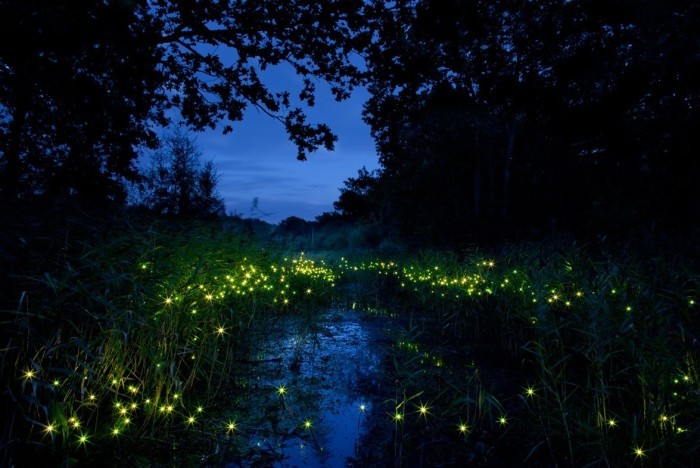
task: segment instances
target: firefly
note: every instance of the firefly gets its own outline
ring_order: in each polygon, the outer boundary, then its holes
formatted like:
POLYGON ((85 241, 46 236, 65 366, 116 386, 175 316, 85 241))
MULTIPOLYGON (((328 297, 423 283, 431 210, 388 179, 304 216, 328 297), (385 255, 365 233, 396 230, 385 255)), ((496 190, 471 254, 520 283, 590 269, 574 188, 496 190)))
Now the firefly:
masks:
POLYGON ((86 445, 89 440, 89 438, 86 434, 82 433, 77 438, 78 444, 84 446, 86 445))
POLYGON ((229 421, 229 422, 226 427, 227 427, 227 433, 234 433, 237 429, 236 422, 234 421, 229 421))

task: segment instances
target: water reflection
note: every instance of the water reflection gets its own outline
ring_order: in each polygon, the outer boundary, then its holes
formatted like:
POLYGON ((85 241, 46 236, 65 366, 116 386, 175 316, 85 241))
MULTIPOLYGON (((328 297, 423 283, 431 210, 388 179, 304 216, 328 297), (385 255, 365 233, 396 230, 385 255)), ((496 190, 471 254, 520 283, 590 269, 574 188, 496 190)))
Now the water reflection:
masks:
POLYGON ((248 435, 248 453, 265 452, 274 458, 274 467, 314 466, 343 467, 355 455, 368 419, 373 415, 372 387, 380 381, 381 348, 377 345, 381 331, 375 322, 363 320, 356 311, 330 310, 321 316, 308 320, 290 317, 279 320, 260 346, 260 353, 250 375, 256 382, 250 387, 249 400, 251 410, 256 407, 262 411, 259 421, 263 424, 248 435))

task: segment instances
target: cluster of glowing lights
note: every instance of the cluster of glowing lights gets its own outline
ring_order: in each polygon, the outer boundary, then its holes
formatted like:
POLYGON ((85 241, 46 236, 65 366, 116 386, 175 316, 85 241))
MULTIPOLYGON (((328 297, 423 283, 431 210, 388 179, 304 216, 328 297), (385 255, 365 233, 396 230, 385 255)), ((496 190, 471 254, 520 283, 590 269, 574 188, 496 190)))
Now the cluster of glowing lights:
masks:
MULTIPOLYGON (((266 268, 246 263, 239 264, 229 273, 216 278, 211 283, 188 286, 185 290, 171 291, 159 297, 159 307, 175 315, 182 309, 191 320, 207 326, 199 327, 199 335, 191 338, 192 343, 208 340, 220 343, 214 336, 227 339, 234 334, 236 326, 217 313, 242 296, 256 294, 265 296, 269 303, 287 306, 297 301, 309 301, 308 297, 325 294, 333 288, 343 272, 349 273, 367 270, 383 276, 391 276, 405 289, 459 299, 489 296, 499 293, 515 294, 525 298, 527 303, 543 302, 555 307, 573 308, 590 297, 604 292, 584 290, 572 285, 536 289, 524 273, 514 270, 499 272, 493 260, 477 261, 475 270, 450 272, 440 267, 401 266, 395 262, 379 261, 352 265, 344 258, 337 269, 301 256, 266 268)), ((152 388, 136 380, 128 374, 112 374, 104 380, 114 388, 109 391, 125 397, 125 401, 113 400, 115 418, 110 420, 110 430, 103 429, 102 433, 118 437, 133 430, 152 401, 157 403, 151 411, 167 416, 179 415, 176 420, 187 427, 194 427, 205 410, 201 405, 192 412, 185 411, 180 393, 172 393, 166 401, 163 395, 156 395, 153 400, 139 395, 152 388)), ((70 417, 64 422, 72 431, 70 437, 78 446, 86 447, 94 436, 85 431, 91 420, 81 413, 84 422, 76 415, 70 417)), ((389 413, 390 419, 397 424, 412 418, 427 421, 434 408, 420 401, 412 414, 401 405, 389 413)), ((638 303, 626 304, 625 289, 610 288, 609 295, 615 296, 619 309, 633 316, 640 308, 638 303)), ((96 407, 110 400, 104 395, 86 391, 80 402, 81 408, 96 407)), ((656 421, 670 432, 682 433, 688 430, 675 425, 675 415, 660 414, 656 421)), ((35 382, 45 374, 38 365, 17 372, 23 382, 35 382)), ((46 379, 46 385, 50 384, 55 392, 68 392, 68 379, 46 379)), ((59 432, 60 424, 48 421, 41 431, 52 438, 59 432)), ((438 367, 443 365, 442 358, 423 351, 421 363, 429 362, 438 367)), ((415 353, 421 353, 417 343, 402 339, 397 346, 415 353)), ((611 429, 626 425, 613 418, 600 419, 599 424, 611 429)), ((538 389, 528 385, 522 389, 525 400, 538 398, 538 389)), ((682 372, 674 380, 674 384, 693 383, 691 372, 682 372)), ((225 433, 232 434, 238 432, 238 424, 234 419, 224 424, 225 433)), ((643 446, 634 446, 633 455, 639 459, 649 456, 643 446)), ((285 384, 275 388, 276 393, 283 401, 288 392, 285 384)), ((466 436, 472 428, 460 421, 456 430, 466 436)), ((496 419, 496 424, 503 427, 511 423, 504 414, 496 419)), ((309 431, 314 427, 312 419, 304 419, 300 426, 309 431)), ((693 297, 684 299, 688 307, 695 307, 696 301, 693 297)), ((364 403, 357 406, 362 415, 368 409, 364 403)), ((148 270, 151 264, 141 263, 140 270, 148 270)), ((536 324, 538 319, 533 315, 531 323, 536 324)), ((197 348, 193 346, 192 359, 196 354, 197 348)))

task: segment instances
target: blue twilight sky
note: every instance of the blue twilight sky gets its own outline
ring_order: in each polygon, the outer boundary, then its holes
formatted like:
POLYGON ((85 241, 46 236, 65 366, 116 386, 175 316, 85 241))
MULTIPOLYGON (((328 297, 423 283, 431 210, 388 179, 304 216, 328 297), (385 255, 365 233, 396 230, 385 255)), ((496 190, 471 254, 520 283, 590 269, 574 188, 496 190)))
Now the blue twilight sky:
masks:
MULTIPOLYGON (((347 178, 356 176, 359 169, 364 165, 369 170, 379 168, 378 160, 369 128, 361 119, 362 107, 368 96, 365 89, 356 89, 350 99, 340 102, 334 100, 327 86, 317 82, 316 105, 312 108, 306 108, 310 123, 327 123, 338 137, 335 151, 329 152, 323 149, 309 155, 306 161, 298 161, 296 147, 288 140, 282 124, 249 105, 243 121, 233 123, 233 132, 224 136, 220 130, 193 134, 206 160, 214 160, 219 176, 219 190, 225 201, 227 213, 235 212, 245 217, 253 216, 251 210, 253 199, 257 197, 259 211, 270 214, 260 218, 274 224, 291 215, 311 220, 325 211, 333 211, 332 203, 338 199, 339 189, 347 178)), ((301 89, 301 79, 290 70, 278 69, 264 75, 266 84, 274 91, 290 90, 293 95, 301 89)))

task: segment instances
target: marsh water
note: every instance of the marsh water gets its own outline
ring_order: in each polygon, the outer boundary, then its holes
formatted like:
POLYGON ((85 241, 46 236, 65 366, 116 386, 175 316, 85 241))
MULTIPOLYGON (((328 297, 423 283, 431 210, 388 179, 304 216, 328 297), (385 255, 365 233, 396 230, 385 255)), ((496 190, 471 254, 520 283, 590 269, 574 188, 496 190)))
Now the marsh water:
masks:
POLYGON ((365 451, 366 435, 381 408, 384 390, 382 367, 387 329, 383 318, 345 309, 329 309, 310 319, 295 317, 284 317, 274 322, 254 346, 255 352, 247 362, 239 379, 246 395, 237 401, 235 412, 246 415, 246 423, 241 425, 239 432, 239 455, 231 459, 227 466, 262 464, 282 467, 307 466, 355 466, 358 452, 365 451))

